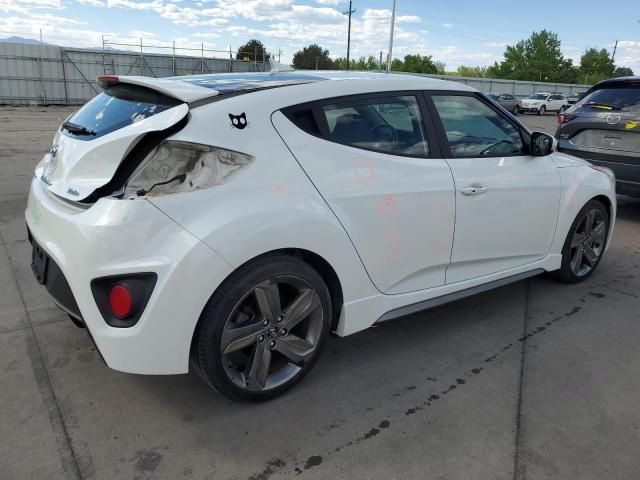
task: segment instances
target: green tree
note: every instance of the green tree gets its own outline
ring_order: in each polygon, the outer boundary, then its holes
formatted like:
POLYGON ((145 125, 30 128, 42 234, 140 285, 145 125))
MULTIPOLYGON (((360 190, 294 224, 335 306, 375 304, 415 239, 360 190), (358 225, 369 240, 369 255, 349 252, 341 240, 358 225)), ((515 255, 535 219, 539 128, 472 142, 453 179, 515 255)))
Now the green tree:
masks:
POLYGON ((313 70, 317 68, 319 70, 326 70, 334 68, 334 63, 329 56, 329 50, 323 48, 316 44, 312 44, 294 53, 292 66, 296 69, 300 69, 313 70))
POLYGON ((431 56, 423 56, 419 54, 411 55, 413 54, 408 54, 403 59, 401 71, 416 73, 425 73, 436 74, 438 73, 438 69, 431 56))
POLYGON ((394 71, 404 71, 404 64, 402 60, 395 58, 397 59, 393 59, 391 63, 391 70, 394 71))
POLYGON ((595 48, 588 48, 581 57, 579 72, 579 78, 585 82, 595 83, 613 76, 615 68, 611 57, 606 49, 599 50, 595 48))
POLYGON ((631 76, 635 75, 632 69, 628 67, 617 67, 613 73, 613 77, 618 77, 631 76))
POLYGON ((571 60, 564 57, 561 51, 561 43, 556 33, 545 30, 538 32, 533 32, 529 38, 518 42, 514 45, 507 46, 504 55, 504 60, 489 67, 487 74, 499 78, 534 81, 545 81, 556 82, 565 81, 575 76, 575 69, 571 60))
POLYGON ((262 62, 264 56, 264 61, 268 63, 270 56, 266 51, 265 47, 261 41, 256 39, 251 39, 246 43, 239 47, 238 51, 236 54, 236 59, 242 60, 257 61, 262 62))
POLYGON ((473 66, 475 67, 460 65, 457 69, 456 74, 460 76, 471 77, 485 77, 487 74, 487 67, 473 66))

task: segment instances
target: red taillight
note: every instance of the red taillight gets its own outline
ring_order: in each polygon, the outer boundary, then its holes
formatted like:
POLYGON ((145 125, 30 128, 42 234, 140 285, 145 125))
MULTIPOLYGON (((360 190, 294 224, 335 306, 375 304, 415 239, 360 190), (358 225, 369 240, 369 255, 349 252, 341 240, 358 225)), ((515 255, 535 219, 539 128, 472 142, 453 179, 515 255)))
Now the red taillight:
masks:
POLYGON ((115 317, 122 319, 127 317, 131 313, 132 307, 132 299, 131 294, 128 288, 121 284, 115 284, 109 292, 108 301, 111 312, 115 317))
POLYGON ((558 124, 565 124, 576 118, 576 116, 572 114, 568 113, 559 113, 557 116, 557 120, 558 124))
POLYGON ((102 75, 97 77, 97 81, 100 85, 101 87, 105 88, 105 87, 119 83, 119 79, 118 76, 112 75, 102 75))

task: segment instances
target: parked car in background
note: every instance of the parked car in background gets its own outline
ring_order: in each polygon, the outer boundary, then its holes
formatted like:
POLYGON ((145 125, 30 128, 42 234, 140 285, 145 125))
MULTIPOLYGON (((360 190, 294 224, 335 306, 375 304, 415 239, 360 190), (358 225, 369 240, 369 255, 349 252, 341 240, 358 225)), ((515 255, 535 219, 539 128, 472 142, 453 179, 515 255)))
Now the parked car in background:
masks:
POLYGON ((535 113, 539 115, 543 115, 547 112, 562 112, 570 106, 567 98, 563 94, 540 92, 531 95, 521 102, 521 111, 527 113, 535 113))
POLYGON ((574 105, 576 103, 584 96, 585 92, 579 92, 573 94, 568 97, 567 98, 568 101, 570 105, 574 105))
POLYGON ((521 101, 514 96, 510 94, 500 93, 491 93, 487 95, 487 96, 507 110, 517 116, 520 111, 521 105, 521 101))
POLYGON ((558 115, 559 126, 556 133, 560 151, 584 158, 596 165, 605 166, 613 170, 616 176, 617 193, 640 197, 640 77, 623 77, 600 82, 587 91, 582 99, 566 112, 558 115))
POLYGON ((77 324, 86 328, 109 368, 138 374, 176 374, 197 371, 207 384, 233 399, 267 400, 291 388, 311 370, 330 332, 342 336, 433 306, 548 271, 562 281, 577 284, 595 271, 606 249, 617 212, 612 172, 557 152, 553 136, 531 130, 470 86, 418 76, 346 72, 281 72, 275 64, 272 72, 209 74, 163 78, 104 76, 97 78, 105 90, 62 123, 32 179, 26 215, 33 274, 77 324))

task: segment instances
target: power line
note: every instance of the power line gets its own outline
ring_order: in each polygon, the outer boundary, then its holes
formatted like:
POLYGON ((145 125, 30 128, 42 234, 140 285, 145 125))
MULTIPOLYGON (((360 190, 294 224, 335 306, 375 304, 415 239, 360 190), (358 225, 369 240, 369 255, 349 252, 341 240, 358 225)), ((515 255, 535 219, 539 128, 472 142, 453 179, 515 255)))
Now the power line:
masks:
POLYGON ((351 26, 351 20, 352 14, 356 12, 356 10, 352 8, 352 0, 350 0, 349 3, 349 9, 343 12, 342 11, 343 15, 348 15, 348 36, 346 64, 346 70, 350 70, 350 48, 351 26))

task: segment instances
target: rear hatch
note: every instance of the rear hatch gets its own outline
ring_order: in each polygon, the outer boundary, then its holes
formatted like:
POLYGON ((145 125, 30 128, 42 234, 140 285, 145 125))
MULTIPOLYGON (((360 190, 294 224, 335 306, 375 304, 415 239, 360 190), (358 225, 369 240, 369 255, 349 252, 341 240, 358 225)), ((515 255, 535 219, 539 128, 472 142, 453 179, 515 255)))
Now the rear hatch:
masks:
POLYGON ((95 97, 67 119, 56 134, 52 147, 36 170, 36 174, 47 186, 52 193, 72 201, 88 201, 99 188, 105 186, 113 179, 124 159, 135 150, 138 145, 151 135, 157 138, 170 133, 185 122, 189 111, 188 101, 214 95, 216 91, 189 85, 186 92, 179 90, 176 95, 169 86, 183 82, 147 82, 142 78, 133 77, 120 79, 111 76, 104 85, 104 92, 95 97))
POLYGON ((621 156, 636 160, 640 155, 640 81, 606 83, 601 87, 597 86, 563 115, 559 117, 563 122, 558 131, 558 137, 561 143, 568 141, 567 147, 589 153, 621 156))

